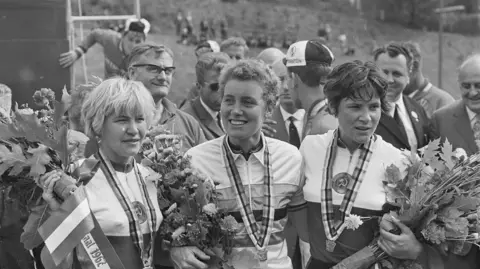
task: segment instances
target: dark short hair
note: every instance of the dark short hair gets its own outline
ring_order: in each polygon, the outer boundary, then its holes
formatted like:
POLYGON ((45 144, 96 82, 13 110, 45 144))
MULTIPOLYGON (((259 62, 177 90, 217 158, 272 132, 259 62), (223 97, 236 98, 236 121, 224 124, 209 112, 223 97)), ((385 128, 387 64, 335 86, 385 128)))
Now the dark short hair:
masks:
POLYGON ((308 63, 304 66, 297 66, 287 67, 288 71, 297 74, 303 83, 310 87, 317 87, 326 83, 327 77, 330 73, 332 71, 332 67, 330 65, 319 63, 308 63))
POLYGON ((417 42, 411 41, 406 41, 408 42, 404 42, 404 45, 408 50, 411 53, 412 59, 415 62, 420 62, 422 59, 420 46, 417 42))
POLYGON ((335 114, 337 114, 340 102, 346 98, 356 100, 371 100, 374 96, 378 96, 380 98, 382 111, 387 111, 389 107, 388 103, 386 100, 386 93, 388 86, 388 82, 379 68, 372 62, 362 62, 356 59, 355 61, 342 64, 334 68, 328 77, 328 79, 324 89, 325 94, 331 108, 335 110, 335 114))
POLYGON ((398 42, 390 42, 390 43, 384 46, 377 48, 373 53, 374 58, 375 62, 378 59, 379 55, 386 53, 391 57, 398 57, 399 55, 403 55, 406 59, 407 63, 407 67, 409 71, 411 70, 413 63, 413 55, 405 44, 406 43, 398 42))

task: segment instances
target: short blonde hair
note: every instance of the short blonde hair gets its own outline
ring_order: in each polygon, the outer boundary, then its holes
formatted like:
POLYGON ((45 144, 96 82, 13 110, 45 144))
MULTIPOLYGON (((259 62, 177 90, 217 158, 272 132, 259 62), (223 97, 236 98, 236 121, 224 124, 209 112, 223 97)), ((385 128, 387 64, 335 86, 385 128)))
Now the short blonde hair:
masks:
POLYGON ((255 81, 262 85, 263 92, 262 94, 262 98, 265 103, 267 112, 272 112, 275 106, 280 87, 280 80, 273 70, 262 61, 254 59, 248 59, 246 60, 242 60, 229 65, 222 70, 219 80, 219 89, 222 95, 224 94, 225 85, 231 80, 246 81, 255 81))
POLYGON ((121 115, 123 114, 133 116, 140 114, 144 116, 147 124, 147 129, 151 125, 155 108, 154 100, 149 92, 142 83, 119 77, 114 77, 103 81, 88 95, 82 106, 82 116, 85 126, 85 134, 92 138, 100 135, 105 119, 112 115, 121 115))

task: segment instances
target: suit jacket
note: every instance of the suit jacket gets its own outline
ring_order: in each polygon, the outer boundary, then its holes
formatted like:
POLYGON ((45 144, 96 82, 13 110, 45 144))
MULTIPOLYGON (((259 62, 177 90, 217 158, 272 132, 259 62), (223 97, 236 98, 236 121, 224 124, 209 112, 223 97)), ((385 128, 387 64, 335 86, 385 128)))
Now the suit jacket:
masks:
MULTIPOLYGON (((419 149, 427 145, 432 140, 437 138, 438 136, 431 122, 427 116, 425 110, 417 103, 407 96, 403 96, 403 100, 409 117, 410 119, 416 136, 418 148, 419 149)), ((395 120, 387 114, 383 113, 382 114, 380 121, 375 133, 383 138, 387 142, 399 149, 404 149, 411 150, 405 130, 402 130, 395 120)))
POLYGON ((435 112, 432 117, 433 124, 437 130, 443 141, 445 138, 452 144, 453 148, 463 148, 469 156, 470 155, 479 152, 475 142, 474 135, 468 115, 463 100, 458 100, 452 104, 442 108, 435 112))
POLYGON ((207 140, 211 140, 219 137, 225 134, 221 127, 218 124, 216 119, 214 119, 204 107, 201 102, 200 97, 198 97, 191 102, 192 103, 188 103, 181 109, 185 112, 189 114, 195 118, 200 124, 201 129, 202 129, 207 140))
POLYGON ((276 125, 272 127, 276 130, 275 137, 273 138, 275 138, 288 143, 289 142, 289 138, 288 131, 287 131, 284 119, 280 109, 280 105, 277 105, 274 110, 272 114, 272 118, 275 122, 276 120, 276 125))

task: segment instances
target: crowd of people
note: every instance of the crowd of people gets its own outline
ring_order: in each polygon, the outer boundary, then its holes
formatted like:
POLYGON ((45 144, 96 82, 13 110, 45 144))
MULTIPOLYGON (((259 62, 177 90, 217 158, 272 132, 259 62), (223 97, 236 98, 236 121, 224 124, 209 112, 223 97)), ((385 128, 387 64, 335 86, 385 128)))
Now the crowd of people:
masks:
MULTIPOLYGON (((476 245, 463 255, 439 254, 436 249, 418 241, 406 225, 385 215, 386 196, 382 182, 385 178, 385 167, 394 164, 405 173, 407 156, 403 150, 412 151, 420 149, 436 138, 448 139, 454 148, 463 148, 469 155, 480 151, 480 55, 471 55, 458 67, 458 87, 462 99, 456 100, 448 93, 432 84, 423 74, 422 53, 418 44, 410 41, 388 43, 374 51, 371 61, 350 61, 337 66, 331 49, 318 39, 294 42, 285 53, 276 48, 267 48, 259 54, 248 57, 248 45, 240 38, 225 39, 220 45, 207 41, 196 47, 197 62, 195 66, 196 82, 179 108, 166 97, 171 92, 175 70, 175 51, 163 45, 146 42, 149 25, 139 20, 130 22, 121 34, 103 30, 94 30, 79 47, 60 56, 60 65, 69 66, 96 43, 103 45, 105 56, 105 80, 95 87, 77 87, 72 94, 72 107, 68 113, 73 128, 99 144, 98 154, 71 165, 88 171, 88 178, 82 177, 79 183, 85 186, 90 209, 125 267, 129 269, 144 268, 206 269, 210 254, 195 247, 169 247, 155 234, 163 218, 158 206, 155 185, 147 179, 148 171, 134 159, 151 127, 161 125, 182 138, 182 151, 191 158, 192 165, 217 184, 218 207, 235 217, 241 224, 234 240, 233 254, 240 253, 234 262, 235 268, 244 268, 250 259, 260 259, 260 268, 291 269, 328 269, 366 246, 379 235, 379 246, 392 258, 417 261, 424 268, 437 269, 439 264, 446 269, 480 267, 480 254, 476 245), (379 216, 366 221, 356 230, 339 229, 349 214, 365 217, 379 216), (401 232, 392 234, 381 222, 392 222, 401 232), (144 218, 135 217, 131 209, 140 210, 144 218)), ((59 202, 53 194, 53 186, 64 174, 59 170, 41 176, 38 184, 44 191, 43 198, 52 215, 59 207, 59 202)), ((79 247, 64 261, 61 268, 96 268, 83 248, 79 247)), ((39 254, 25 263, 18 255, 8 259, 13 262, 6 267, 0 262, 0 268, 44 268, 39 254)), ((36 230, 26 230, 22 233, 36 233, 36 230)), ((379 263, 371 268, 382 268, 379 263)))

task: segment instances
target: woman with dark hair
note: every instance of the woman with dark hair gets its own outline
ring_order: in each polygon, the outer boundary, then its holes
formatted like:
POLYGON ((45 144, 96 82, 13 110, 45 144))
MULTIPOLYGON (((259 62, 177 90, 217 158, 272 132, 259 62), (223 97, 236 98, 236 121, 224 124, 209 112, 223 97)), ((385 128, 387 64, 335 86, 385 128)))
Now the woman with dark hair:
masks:
MULTIPOLYGON (((322 135, 311 135, 306 137, 300 148, 304 161, 305 185, 303 189, 308 211, 308 226, 311 251, 311 259, 307 268, 314 269, 330 268, 342 260, 368 245, 376 236, 380 230, 378 219, 372 216, 381 217, 384 213, 382 209, 387 199, 382 182, 385 178, 385 168, 391 164, 398 166, 404 176, 407 164, 407 156, 374 133, 380 119, 382 110, 386 110, 388 105, 385 99, 387 83, 381 72, 373 63, 356 61, 343 64, 335 68, 329 76, 324 89, 329 104, 329 112, 338 119, 339 127, 322 135)), ((415 238, 411 231, 405 225, 400 235, 389 234, 392 241, 382 239, 383 246, 388 245, 388 254, 399 259, 416 259, 427 268, 423 253, 423 247, 415 238)))

